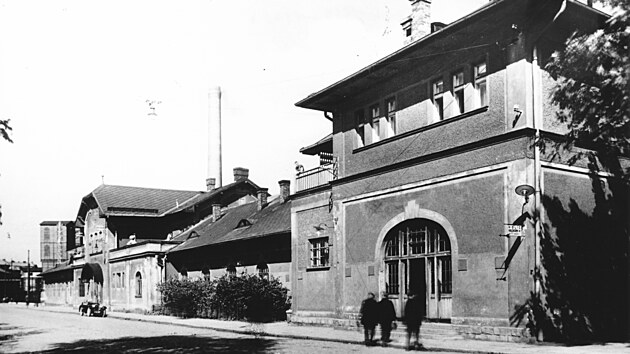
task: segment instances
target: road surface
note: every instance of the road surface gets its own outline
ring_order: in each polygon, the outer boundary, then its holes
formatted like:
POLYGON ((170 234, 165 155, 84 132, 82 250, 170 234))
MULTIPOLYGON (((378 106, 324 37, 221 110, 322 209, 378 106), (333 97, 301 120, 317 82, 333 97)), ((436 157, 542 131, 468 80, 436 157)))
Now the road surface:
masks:
POLYGON ((357 344, 348 344, 320 341, 266 337, 260 338, 248 335, 193 328, 111 318, 83 317, 76 313, 50 312, 40 309, 27 308, 23 304, 17 305, 0 304, 0 353, 40 352, 49 353, 65 352, 98 353, 164 353, 211 353, 215 352, 228 353, 368 353, 373 354, 406 352, 398 348, 367 347, 357 344))

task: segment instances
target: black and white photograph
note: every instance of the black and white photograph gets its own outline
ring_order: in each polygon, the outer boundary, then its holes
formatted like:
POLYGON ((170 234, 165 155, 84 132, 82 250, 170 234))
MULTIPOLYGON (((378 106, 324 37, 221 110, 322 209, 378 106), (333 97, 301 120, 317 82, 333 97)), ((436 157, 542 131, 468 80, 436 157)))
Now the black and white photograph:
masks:
POLYGON ((400 353, 410 351, 436 353, 630 353, 630 0, 109 0, 0 0, 0 353, 400 353))

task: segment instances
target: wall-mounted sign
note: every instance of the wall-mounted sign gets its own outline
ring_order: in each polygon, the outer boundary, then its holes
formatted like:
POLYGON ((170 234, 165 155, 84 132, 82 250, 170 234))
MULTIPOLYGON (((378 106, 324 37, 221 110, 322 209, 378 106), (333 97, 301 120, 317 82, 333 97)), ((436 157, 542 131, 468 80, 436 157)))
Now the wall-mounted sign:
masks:
POLYGON ((521 225, 508 224, 508 236, 511 237, 522 237, 523 235, 523 226, 521 225))

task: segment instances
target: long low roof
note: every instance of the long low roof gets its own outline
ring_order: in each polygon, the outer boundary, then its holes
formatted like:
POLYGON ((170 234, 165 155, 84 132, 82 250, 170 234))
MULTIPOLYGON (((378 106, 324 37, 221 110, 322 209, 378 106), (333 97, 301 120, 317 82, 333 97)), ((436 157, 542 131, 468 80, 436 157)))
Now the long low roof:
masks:
POLYGON ((277 198, 260 211, 256 202, 246 204, 226 209, 219 220, 213 222, 211 216, 174 238, 184 242, 170 250, 169 253, 176 253, 207 246, 274 235, 291 233, 291 201, 282 202, 277 198))

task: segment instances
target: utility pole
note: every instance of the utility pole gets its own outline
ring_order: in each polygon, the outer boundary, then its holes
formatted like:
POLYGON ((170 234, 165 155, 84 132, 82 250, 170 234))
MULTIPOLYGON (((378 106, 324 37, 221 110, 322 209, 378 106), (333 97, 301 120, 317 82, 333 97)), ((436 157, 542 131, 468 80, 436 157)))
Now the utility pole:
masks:
POLYGON ((30 250, 29 248, 27 255, 27 289, 26 306, 30 305, 29 304, 30 296, 30 250))

